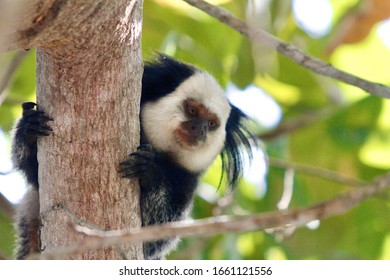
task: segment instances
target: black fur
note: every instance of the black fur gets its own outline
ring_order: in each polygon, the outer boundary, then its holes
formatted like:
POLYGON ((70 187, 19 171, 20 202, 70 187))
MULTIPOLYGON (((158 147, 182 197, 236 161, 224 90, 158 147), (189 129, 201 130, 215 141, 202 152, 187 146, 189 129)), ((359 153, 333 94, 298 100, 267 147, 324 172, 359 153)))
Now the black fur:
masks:
POLYGON ((25 175, 27 183, 30 187, 18 208, 16 229, 18 236, 18 246, 16 256, 17 259, 23 259, 29 254, 39 251, 39 240, 38 236, 39 224, 38 214, 39 216, 38 177, 37 144, 38 137, 48 136, 52 130, 47 124, 51 119, 41 111, 34 109, 37 104, 30 102, 22 103, 23 113, 22 118, 18 121, 15 127, 12 149, 12 159, 15 168, 19 170, 25 175))
MULTIPOLYGON (((255 138, 249 131, 246 127, 244 123, 248 118, 240 109, 231 104, 231 111, 227 123, 226 130, 227 132, 225 142, 225 149, 221 152, 222 165, 223 171, 224 169, 228 175, 229 173, 229 185, 234 187, 237 181, 242 174, 243 170, 243 162, 242 160, 244 156, 243 154, 247 154, 250 162, 252 159, 251 143, 250 142, 251 138, 255 145, 255 138)), ((221 176, 221 182, 223 178, 223 172, 221 176)))
MULTIPOLYGON (((120 164, 120 171, 124 177, 130 178, 135 176, 139 177, 141 189, 141 199, 140 203, 142 216, 142 226, 156 225, 185 219, 188 211, 190 209, 199 174, 193 174, 182 168, 175 163, 165 154, 157 152, 149 145, 141 145, 136 152, 132 153, 127 160, 120 164)), ((143 250, 145 259, 161 259, 169 250, 176 243, 177 239, 161 240, 148 242, 143 245, 143 250)))
POLYGON ((23 113, 22 117, 18 122, 15 128, 12 149, 12 158, 15 168, 23 172, 28 183, 38 189, 38 172, 37 149, 37 137, 50 135, 51 129, 46 123, 50 120, 52 120, 41 111, 33 109, 37 104, 30 102, 22 103, 23 113))
POLYGON ((39 199, 37 190, 31 188, 26 195, 24 199, 21 203, 18 208, 18 217, 16 227, 17 232, 18 236, 18 245, 16 255, 16 259, 24 259, 30 254, 39 252, 40 242, 39 237, 39 233, 40 225, 38 215, 39 217, 39 199))
POLYGON ((147 102, 158 100, 159 98, 163 97, 172 92, 184 81, 194 74, 197 69, 187 64, 182 63, 167 56, 159 54, 155 60, 145 64, 143 76, 142 81, 142 87, 141 104, 147 102))
POLYGON ((29 231, 31 227, 31 223, 29 221, 26 217, 21 217, 17 222, 17 223, 16 227, 19 232, 18 239, 18 249, 16 253, 16 259, 20 260, 24 259, 29 255, 30 251, 31 243, 29 231))

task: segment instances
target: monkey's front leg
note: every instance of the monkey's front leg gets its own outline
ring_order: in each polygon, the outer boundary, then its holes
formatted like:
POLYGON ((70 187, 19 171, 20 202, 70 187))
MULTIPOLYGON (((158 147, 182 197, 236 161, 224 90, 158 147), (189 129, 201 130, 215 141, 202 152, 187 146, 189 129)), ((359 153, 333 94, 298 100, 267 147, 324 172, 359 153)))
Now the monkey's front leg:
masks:
MULTIPOLYGON (((169 163, 165 162, 158 153, 154 151, 150 145, 141 145, 136 152, 130 154, 126 160, 120 164, 119 171, 123 177, 127 178, 138 177, 140 182, 141 194, 140 203, 142 218, 142 226, 149 226, 159 224, 163 224, 174 220, 178 211, 173 203, 170 193, 171 186, 164 170, 169 169, 169 163)), ((143 245, 144 259, 159 259, 163 258, 170 248, 174 247, 179 239, 175 238, 146 242, 143 245)))
POLYGON ((39 252, 39 217, 38 172, 37 149, 37 138, 47 136, 53 131, 46 122, 53 120, 43 112, 35 109, 36 104, 31 102, 22 103, 23 113, 22 118, 18 121, 14 129, 13 133, 12 156, 14 167, 19 170, 25 175, 27 182, 30 186, 26 194, 17 208, 16 226, 18 238, 17 252, 16 259, 24 259, 29 254, 39 252))
POLYGON ((13 166, 24 173, 28 183, 37 189, 38 187, 38 172, 37 149, 37 138, 47 136, 53 131, 47 122, 53 120, 42 111, 35 110, 36 104, 32 102, 27 102, 22 104, 23 112, 22 118, 17 122, 13 131, 12 156, 13 166))

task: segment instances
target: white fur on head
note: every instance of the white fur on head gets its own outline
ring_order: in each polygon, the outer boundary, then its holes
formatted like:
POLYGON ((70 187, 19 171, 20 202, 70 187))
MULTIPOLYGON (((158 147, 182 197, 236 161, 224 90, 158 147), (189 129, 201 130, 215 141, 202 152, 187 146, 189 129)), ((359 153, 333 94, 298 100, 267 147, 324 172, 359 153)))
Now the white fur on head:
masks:
POLYGON ((202 172, 210 165, 215 158, 223 150, 226 134, 226 123, 230 113, 231 108, 226 98, 222 89, 215 79, 206 72, 196 71, 194 74, 177 87, 175 91, 153 102, 149 102, 143 105, 141 112, 142 127, 147 139, 155 149, 169 153, 176 162, 187 170, 194 172, 202 172), (220 126, 214 131, 210 131, 205 142, 201 142, 197 145, 192 147, 180 145, 175 138, 174 132, 186 118, 183 109, 184 100, 192 99, 202 104, 211 112, 217 115, 220 121, 220 126))

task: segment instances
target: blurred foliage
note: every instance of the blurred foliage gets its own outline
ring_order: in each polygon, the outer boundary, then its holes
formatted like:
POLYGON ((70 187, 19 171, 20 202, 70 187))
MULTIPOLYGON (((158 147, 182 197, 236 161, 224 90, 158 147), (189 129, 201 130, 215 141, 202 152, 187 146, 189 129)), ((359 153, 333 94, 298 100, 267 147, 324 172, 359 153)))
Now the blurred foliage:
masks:
MULTIPOLYGON (((314 112, 328 111, 326 115, 312 121, 308 124, 263 142, 264 150, 268 156, 328 169, 353 178, 369 181, 386 172, 390 166, 390 124, 390 105, 388 100, 372 97, 358 89, 314 74, 287 59, 253 44, 246 38, 214 19, 180 1, 152 0, 144 2, 143 54, 146 60, 152 58, 155 51, 163 52, 207 70, 217 78, 223 86, 233 83, 240 88, 253 84, 263 89, 277 101, 283 112, 283 124, 299 119, 312 118, 314 112)), ((171 259, 390 259, 390 205, 388 197, 384 194, 363 203, 347 213, 321 221, 315 226, 286 230, 185 238, 181 243, 178 250, 171 254, 171 259)), ((337 31, 364 1, 330 1, 334 14, 331 28, 325 36, 314 38, 299 25, 293 14, 291 2, 286 0, 269 0, 267 5, 255 8, 254 1, 243 1, 220 0, 211 2, 221 5, 242 19, 254 14, 262 19, 248 19, 276 36, 301 48, 308 53, 318 57, 342 69, 367 79, 390 85, 387 67, 390 63, 389 50, 380 39, 376 31, 376 25, 370 25, 369 32, 359 41, 348 45, 339 37, 335 46, 335 37, 340 35, 337 31)), ((221 162, 217 161, 206 174, 194 203, 193 215, 194 219, 224 214, 236 215, 261 213, 275 210, 284 190, 286 171, 270 165, 264 185, 243 180, 234 191, 218 187, 221 162)), ((9 131, 14 118, 20 114, 19 103, 28 100, 34 100, 35 77, 34 50, 30 51, 6 90, 9 94, 0 108, 0 126, 5 131, 9 131)), ((334 197, 354 187, 345 185, 295 171, 293 179, 294 190, 289 207, 293 208, 311 205, 334 197)), ((0 251, 10 254, 10 242, 3 233, 10 234, 9 222, 0 217, 0 251)), ((0 55, 0 78, 14 53, 0 55)), ((261 104, 255 104, 260 112, 265 109, 261 104)))
POLYGON ((8 256, 12 256, 14 249, 14 228, 11 221, 10 221, 4 216, 0 213, 0 231, 1 235, 0 242, 0 251, 3 255, 8 256))

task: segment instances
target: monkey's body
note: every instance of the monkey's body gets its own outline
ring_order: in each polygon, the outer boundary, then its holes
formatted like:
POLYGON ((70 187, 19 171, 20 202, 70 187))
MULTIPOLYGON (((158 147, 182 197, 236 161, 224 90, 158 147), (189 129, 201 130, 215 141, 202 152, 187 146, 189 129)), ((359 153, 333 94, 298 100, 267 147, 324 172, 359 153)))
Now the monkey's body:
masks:
MULTIPOLYGON (((180 167, 173 163, 166 155, 152 151, 150 146, 142 146, 138 149, 137 156, 137 167, 144 165, 145 171, 139 175, 141 190, 141 197, 140 202, 142 217, 142 226, 146 226, 182 220, 186 218, 191 207, 192 200, 197 184, 198 174, 193 174, 180 167)), ((178 240, 176 237, 168 241, 162 240, 155 242, 147 242, 142 245, 145 259, 157 259, 161 258, 171 249, 175 246, 178 240)))
MULTIPOLYGON (((140 203, 143 226, 148 226, 183 220, 188 216, 199 177, 220 153, 222 156, 224 167, 232 172, 231 183, 236 181, 241 170, 240 146, 251 147, 243 132, 246 131, 241 122, 246 116, 235 107, 230 105, 216 81, 210 75, 191 66, 160 55, 158 61, 146 65, 142 82, 141 113, 141 146, 124 161, 120 164, 119 171, 125 178, 138 177, 141 189, 140 203)), ((24 259, 28 253, 39 252, 38 224, 39 205, 38 196, 38 164, 36 156, 37 148, 37 137, 49 135, 51 130, 47 123, 50 119, 42 112, 34 109, 34 103, 24 103, 23 108, 23 116, 16 125, 13 146, 13 159, 15 167, 23 172, 31 189, 19 210, 18 226, 20 243, 17 258, 24 259), (35 209, 29 215, 29 209, 35 209)), ((176 245, 178 238, 160 240, 143 243, 144 259, 161 259, 176 245)))

